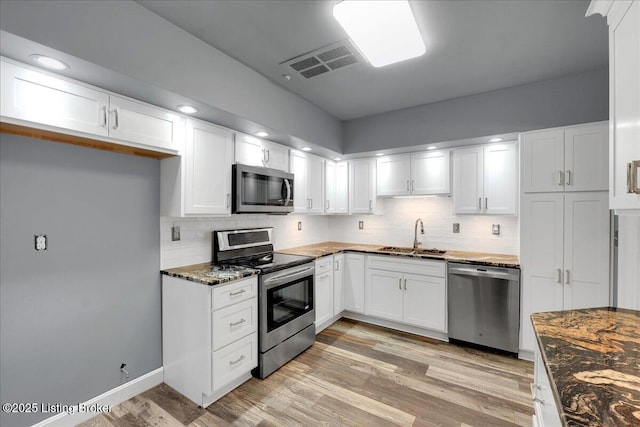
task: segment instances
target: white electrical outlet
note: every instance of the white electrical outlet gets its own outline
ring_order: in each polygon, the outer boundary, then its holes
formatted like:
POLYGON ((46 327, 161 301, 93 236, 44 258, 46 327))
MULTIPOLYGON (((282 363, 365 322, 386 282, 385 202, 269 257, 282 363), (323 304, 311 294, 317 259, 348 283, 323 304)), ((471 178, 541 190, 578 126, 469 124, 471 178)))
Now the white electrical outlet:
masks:
POLYGON ((40 251, 48 249, 47 248, 47 236, 44 234, 36 234, 35 236, 34 234, 35 249, 36 251, 40 251))

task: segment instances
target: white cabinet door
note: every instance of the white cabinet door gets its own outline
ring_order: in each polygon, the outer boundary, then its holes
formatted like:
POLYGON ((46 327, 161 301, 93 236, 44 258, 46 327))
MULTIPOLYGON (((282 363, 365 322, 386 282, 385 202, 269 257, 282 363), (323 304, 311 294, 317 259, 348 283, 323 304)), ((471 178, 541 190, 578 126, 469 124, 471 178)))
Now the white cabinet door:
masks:
POLYGON ((343 287, 344 281, 344 254, 334 254, 333 281, 333 315, 336 316, 341 313, 344 309, 344 291, 343 287))
POLYGON ((258 138, 238 133, 235 137, 235 163, 237 163, 255 166, 266 166, 266 153, 263 145, 263 141, 258 138))
POLYGON ((532 193, 522 195, 521 224, 521 276, 522 283, 521 308, 521 349, 533 351, 537 345, 531 324, 530 315, 535 312, 561 310, 563 306, 563 268, 564 214, 564 195, 560 193, 532 193))
POLYGON ((360 254, 346 253, 344 263, 344 309, 350 311, 358 313, 364 313, 365 305, 365 256, 360 254))
POLYGON ((483 179, 483 173, 482 169, 483 159, 483 147, 474 147, 454 151, 454 211, 461 214, 468 213, 481 213, 482 209, 483 179))
POLYGON ((368 269, 366 278, 365 305, 365 314, 385 319, 399 321, 403 321, 403 304, 404 290, 402 286, 403 282, 403 274, 396 272, 372 269, 368 269))
POLYGON ((266 158, 266 162, 265 166, 270 168, 277 169, 285 171, 289 171, 289 150, 287 147, 277 144, 268 142, 264 142, 263 144, 265 151, 266 158))
POLYGON ((307 155, 307 172, 306 176, 307 186, 307 196, 310 200, 310 208, 306 210, 309 213, 319 214, 323 213, 325 204, 324 198, 323 185, 324 180, 323 169, 323 159, 313 155, 307 155))
POLYGON ((504 143, 502 144, 492 144, 485 147, 483 155, 483 177, 484 213, 491 214, 504 214, 515 215, 517 212, 517 205, 518 179, 516 167, 518 159, 516 143, 504 143))
POLYGON ((349 172, 350 174, 349 187, 350 213, 357 214, 368 214, 374 212, 376 200, 376 163, 375 159, 361 159, 349 161, 349 172))
POLYGON ((608 196, 606 192, 585 192, 581 193, 565 193, 564 246, 564 309, 576 309, 609 306, 609 242, 610 218, 608 206, 608 196))
POLYGON ((640 209, 640 68, 640 1, 635 1, 624 5, 617 4, 617 9, 627 9, 617 11, 616 16, 610 17, 609 38, 610 112, 610 130, 611 142, 609 154, 610 162, 610 209, 640 209), (633 184, 635 176, 635 189, 633 184))
POLYGON ((416 153, 411 155, 411 194, 418 195, 445 194, 450 194, 450 175, 451 153, 448 149, 440 151, 430 151, 422 153, 416 153))
POLYGON ((182 147, 183 138, 182 125, 182 118, 174 113, 158 108, 116 96, 111 94, 109 112, 109 136, 126 141, 136 142, 154 147, 179 151, 182 147))
POLYGON ((411 185, 411 155, 400 155, 386 156, 378 158, 376 166, 377 186, 377 196, 386 196, 409 195, 411 192, 410 183, 411 185))
POLYGON ((564 169, 565 191, 606 191, 608 187, 608 164, 606 160, 608 156, 608 122, 593 125, 570 127, 565 130, 564 135, 565 142, 564 147, 564 169))
POLYGON ((303 152, 292 150, 290 154, 290 170, 294 175, 294 212, 305 213, 308 211, 310 205, 309 198, 307 194, 307 159, 303 152))
POLYGON ((446 332, 446 286, 444 278, 411 274, 404 274, 403 285, 405 292, 403 306, 404 317, 403 321, 410 324, 443 332, 446 332))
POLYGON ((524 133, 520 137, 522 153, 522 191, 526 193, 533 192, 551 192, 564 191, 564 130, 559 130, 539 131, 524 133))
POLYGON ((185 171, 185 214, 229 214, 231 206, 231 170, 233 159, 233 134, 228 130, 190 119, 186 123, 186 144, 184 157, 185 171))
POLYGON ((335 206, 335 214, 349 214, 349 166, 347 161, 336 163, 336 183, 335 206))
POLYGON ((336 163, 332 161, 328 160, 324 160, 324 177, 325 181, 324 214, 332 214, 336 212, 336 163))
POLYGON ((322 325, 333 317, 333 270, 331 270, 320 274, 316 274, 314 286, 315 288, 315 320, 316 330, 318 331, 322 325))
POLYGON ((107 121, 107 112, 109 101, 109 95, 105 93, 58 78, 17 66, 3 61, 0 65, 0 89, 2 93, 0 107, 0 116, 8 117, 101 136, 108 136, 107 121))

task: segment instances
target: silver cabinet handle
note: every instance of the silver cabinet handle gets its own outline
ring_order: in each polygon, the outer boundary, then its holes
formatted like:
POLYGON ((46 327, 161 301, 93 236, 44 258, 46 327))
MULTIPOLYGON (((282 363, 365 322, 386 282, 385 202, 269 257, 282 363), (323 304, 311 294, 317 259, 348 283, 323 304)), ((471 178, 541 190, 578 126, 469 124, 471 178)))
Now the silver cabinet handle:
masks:
POLYGON ((107 119, 108 121, 107 114, 107 107, 106 105, 102 107, 102 122, 101 127, 106 128, 107 126, 107 119))
POLYGON ((538 390, 542 390, 542 387, 540 385, 536 384, 534 384, 534 387, 538 390))
POLYGON ((229 325, 231 327, 237 326, 245 322, 246 320, 243 318, 242 317, 239 321, 235 322, 230 322, 229 325))
POLYGON ((634 194, 640 194, 640 189, 638 186, 638 170, 640 167, 640 160, 635 160, 627 164, 627 193, 634 194))
POLYGON ((557 275, 557 283, 562 283, 562 271, 559 267, 557 270, 558 277, 557 275))
POLYGON ((399 278, 399 289, 402 290, 402 278, 399 278))
POLYGON ((230 208, 230 195, 231 197, 230 193, 227 193, 226 196, 226 207, 229 208, 230 208))
POLYGON ((534 399, 533 397, 533 402, 537 402, 541 404, 541 405, 545 405, 545 401, 537 397, 535 397, 534 399))
POLYGON ((339 261, 335 261, 335 271, 339 271, 339 261))
POLYGON ((233 292, 231 292, 230 291, 229 296, 235 296, 240 295, 246 292, 246 290, 245 289, 241 289, 241 290, 233 292))
POLYGON ((230 365, 234 365, 240 362, 245 359, 245 356, 243 355, 241 355, 238 359, 234 361, 230 361, 230 365))
POLYGON ((313 209, 313 199, 310 199, 310 208, 313 209))
POLYGON ((571 170, 567 170, 566 173, 566 185, 571 185, 571 170))
POLYGON ((568 284, 570 284, 570 272, 568 268, 566 271, 566 279, 565 283, 568 284))
POLYGON ((267 162, 270 162, 270 150, 268 149, 266 150, 267 158, 267 162))
POLYGON ((328 210, 330 209, 330 203, 328 199, 325 202, 325 209, 328 210))
POLYGON ((369 203, 369 210, 372 210, 372 201, 370 198, 369 203))
POLYGON ((407 280, 405 277, 404 282, 404 289, 406 292, 407 288, 407 280))
POLYGON ((114 124, 112 128, 112 129, 116 130, 119 126, 119 121, 118 112, 117 108, 114 108, 112 111, 114 115, 114 124))
POLYGON ((414 187, 415 182, 413 179, 411 182, 411 191, 414 191, 415 189, 415 185, 414 187))
POLYGON ((263 165, 265 165, 267 161, 266 154, 266 149, 262 149, 263 157, 262 162, 263 160, 263 165))
POLYGON ((561 186, 564 184, 564 174, 562 170, 559 170, 558 173, 558 185, 561 186))
POLYGON ((409 191, 410 191, 410 180, 407 180, 406 190, 409 191))
POLYGON ((485 211, 488 210, 488 197, 485 197, 485 211))
POLYGON ((483 198, 479 197, 478 209, 481 210, 482 210, 482 199, 483 198))

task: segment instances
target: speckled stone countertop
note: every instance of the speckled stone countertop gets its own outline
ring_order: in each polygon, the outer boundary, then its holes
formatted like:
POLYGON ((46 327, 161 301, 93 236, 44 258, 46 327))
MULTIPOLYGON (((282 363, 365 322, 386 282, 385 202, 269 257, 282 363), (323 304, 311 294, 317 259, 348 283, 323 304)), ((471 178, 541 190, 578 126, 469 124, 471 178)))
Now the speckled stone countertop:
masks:
POLYGON ((611 308, 599 308, 541 313, 531 315, 533 326, 562 420, 565 426, 640 426, 640 311, 611 308))
POLYGON ((254 269, 243 267, 237 268, 230 270, 221 270, 209 263, 198 264, 175 268, 162 270, 161 274, 191 281, 208 285, 215 285, 228 282, 250 276, 256 275, 260 272, 254 269))
POLYGON ((519 268, 519 261, 517 256, 513 255, 448 250, 443 254, 411 254, 385 251, 381 251, 384 245, 363 244, 334 242, 323 242, 321 243, 279 250, 278 252, 297 255, 320 257, 345 251, 408 257, 415 258, 442 260, 473 264, 478 264, 512 268, 519 268))

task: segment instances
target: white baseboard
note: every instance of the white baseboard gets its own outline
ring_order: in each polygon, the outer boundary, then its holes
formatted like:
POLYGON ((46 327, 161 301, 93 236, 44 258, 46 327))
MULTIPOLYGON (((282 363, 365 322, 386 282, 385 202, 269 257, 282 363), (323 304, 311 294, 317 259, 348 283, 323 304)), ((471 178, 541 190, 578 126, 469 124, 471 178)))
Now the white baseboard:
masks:
POLYGON ((100 395, 78 405, 73 405, 73 411, 59 413, 32 426, 33 427, 61 427, 74 426, 90 419, 102 413, 98 408, 112 407, 121 403, 163 382, 163 367, 157 369, 110 390, 100 395), (81 406, 84 410, 78 411, 81 406))
POLYGON ((408 325, 402 324, 396 322, 361 314, 348 311, 344 311, 342 314, 343 317, 388 328, 410 333, 447 342, 449 336, 445 333, 408 325))

